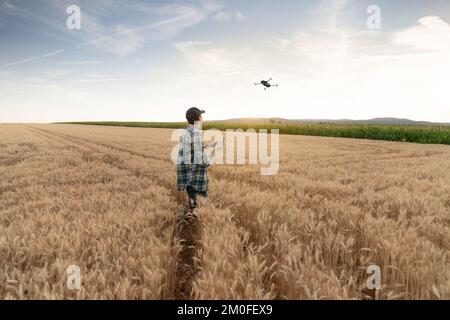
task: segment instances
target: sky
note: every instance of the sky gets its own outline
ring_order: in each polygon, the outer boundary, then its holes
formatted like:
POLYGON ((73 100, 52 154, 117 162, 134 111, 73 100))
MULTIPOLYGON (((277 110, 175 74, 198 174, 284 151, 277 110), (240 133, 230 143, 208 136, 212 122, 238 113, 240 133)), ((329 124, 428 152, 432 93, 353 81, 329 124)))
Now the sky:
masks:
POLYGON ((117 121, 184 121, 185 111, 192 106, 206 109, 205 120, 214 120, 247 117, 278 117, 294 119, 366 119, 378 117, 394 117, 450 123, 450 0, 282 0, 278 1, 204 0, 167 1, 119 0, 0 0, 0 122, 117 121), (253 84, 269 78, 280 86, 266 90, 253 84), (70 5, 80 8, 79 29, 71 27, 76 20, 70 5))

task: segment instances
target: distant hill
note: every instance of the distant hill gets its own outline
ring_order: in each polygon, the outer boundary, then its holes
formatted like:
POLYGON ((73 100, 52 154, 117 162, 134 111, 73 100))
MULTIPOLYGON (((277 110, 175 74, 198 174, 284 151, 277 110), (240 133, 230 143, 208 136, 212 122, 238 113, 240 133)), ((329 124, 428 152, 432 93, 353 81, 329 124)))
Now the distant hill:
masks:
POLYGON ((266 123, 289 124, 300 124, 311 123, 315 124, 319 123, 342 124, 362 124, 385 125, 427 125, 431 126, 436 125, 450 125, 450 123, 439 123, 424 121, 416 121, 407 119, 397 118, 377 118, 365 120, 361 120, 341 119, 337 120, 323 119, 295 119, 273 118, 236 118, 232 119, 217 121, 212 121, 210 122, 232 123, 237 124, 241 123, 245 124, 258 123, 266 123))

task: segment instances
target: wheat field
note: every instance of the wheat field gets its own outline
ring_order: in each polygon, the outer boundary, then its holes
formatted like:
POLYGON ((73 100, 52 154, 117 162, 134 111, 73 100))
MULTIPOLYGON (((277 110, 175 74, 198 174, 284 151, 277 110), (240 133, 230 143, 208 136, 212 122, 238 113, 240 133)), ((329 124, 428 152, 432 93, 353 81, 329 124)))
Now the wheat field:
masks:
POLYGON ((210 168, 210 197, 200 203, 198 223, 185 225, 183 218, 185 197, 176 190, 176 170, 170 159, 170 151, 176 143, 170 140, 172 130, 63 125, 0 125, 0 299, 450 299, 450 231, 449 222, 450 200, 450 147, 441 145, 425 145, 348 139, 293 136, 280 136, 280 170, 276 176, 261 176, 258 165, 218 165, 210 168), (374 264, 380 266, 382 283, 379 290, 367 290, 367 267, 374 264), (82 279, 81 288, 73 291, 67 287, 67 268, 72 264, 80 267, 82 279))

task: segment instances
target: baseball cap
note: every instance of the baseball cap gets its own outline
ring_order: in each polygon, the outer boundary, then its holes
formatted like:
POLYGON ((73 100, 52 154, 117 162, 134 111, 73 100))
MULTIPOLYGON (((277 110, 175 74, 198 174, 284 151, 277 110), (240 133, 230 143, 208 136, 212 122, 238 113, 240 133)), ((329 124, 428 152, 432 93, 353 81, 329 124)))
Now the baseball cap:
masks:
POLYGON ((194 107, 195 108, 190 108, 186 113, 186 117, 187 121, 191 124, 195 124, 193 123, 198 120, 201 115, 205 113, 205 111, 194 107))

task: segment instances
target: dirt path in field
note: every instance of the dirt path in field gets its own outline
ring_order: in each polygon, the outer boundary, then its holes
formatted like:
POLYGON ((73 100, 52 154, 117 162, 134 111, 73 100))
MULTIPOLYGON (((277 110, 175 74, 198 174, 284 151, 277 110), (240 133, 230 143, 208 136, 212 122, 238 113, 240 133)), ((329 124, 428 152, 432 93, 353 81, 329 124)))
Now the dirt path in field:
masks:
POLYGON ((175 277, 174 298, 177 300, 186 300, 191 299, 191 293, 192 283, 200 269, 199 261, 196 257, 198 256, 198 249, 201 239, 200 224, 197 219, 188 219, 186 216, 189 210, 184 210, 176 221, 174 228, 174 239, 180 243, 181 249, 178 254, 178 262, 175 277))

